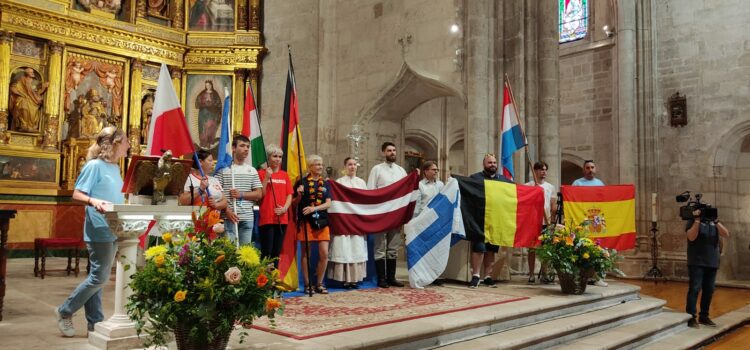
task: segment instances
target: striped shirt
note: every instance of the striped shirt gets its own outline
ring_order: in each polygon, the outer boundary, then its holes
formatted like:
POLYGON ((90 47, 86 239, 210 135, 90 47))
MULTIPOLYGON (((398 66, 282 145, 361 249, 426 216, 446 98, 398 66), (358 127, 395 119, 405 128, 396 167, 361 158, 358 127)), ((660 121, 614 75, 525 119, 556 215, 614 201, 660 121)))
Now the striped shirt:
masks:
MULTIPOLYGON (((252 223, 254 218, 253 211, 254 201, 248 200, 237 200, 237 209, 233 205, 233 201, 230 197, 229 192, 231 188, 235 188, 242 192, 249 192, 253 190, 263 188, 259 176, 255 168, 247 163, 239 164, 233 163, 231 168, 223 168, 220 172, 215 175, 216 178, 222 186, 224 195, 229 201, 229 207, 233 209, 241 221, 248 221, 252 223), (234 174, 234 179, 233 181, 232 171, 234 174)), ((226 218, 226 213, 222 216, 226 218)))

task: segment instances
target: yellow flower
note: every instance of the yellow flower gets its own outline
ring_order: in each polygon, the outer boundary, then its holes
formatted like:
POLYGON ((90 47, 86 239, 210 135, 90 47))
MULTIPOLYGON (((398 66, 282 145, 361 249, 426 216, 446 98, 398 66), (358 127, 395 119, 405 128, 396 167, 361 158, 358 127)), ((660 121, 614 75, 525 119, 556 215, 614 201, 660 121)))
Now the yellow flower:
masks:
POLYGON ((559 236, 558 238, 557 236, 553 238, 553 243, 558 243, 560 241, 559 236))
POLYGON ((166 242, 171 242, 172 236, 172 234, 168 232, 162 235, 162 239, 166 242))
POLYGON ((260 264, 260 257, 256 248, 249 246, 243 246, 238 249, 239 260, 246 265, 251 266, 255 266, 260 264))
POLYGON ((177 302, 181 302, 185 300, 186 298, 187 291, 181 291, 183 290, 176 292, 174 296, 174 301, 177 302))
POLYGON ((162 245, 158 245, 150 248, 144 253, 146 260, 151 260, 153 257, 163 255, 168 251, 167 247, 166 247, 162 245))
POLYGON ((582 231, 583 229, 583 227, 579 225, 575 227, 575 230, 578 231, 582 231))
POLYGON ((583 254, 583 259, 589 259, 590 256, 588 252, 587 252, 583 254))
POLYGON ((155 265, 159 267, 163 266, 164 262, 165 262, 165 258, 163 255, 159 255, 154 258, 155 265))

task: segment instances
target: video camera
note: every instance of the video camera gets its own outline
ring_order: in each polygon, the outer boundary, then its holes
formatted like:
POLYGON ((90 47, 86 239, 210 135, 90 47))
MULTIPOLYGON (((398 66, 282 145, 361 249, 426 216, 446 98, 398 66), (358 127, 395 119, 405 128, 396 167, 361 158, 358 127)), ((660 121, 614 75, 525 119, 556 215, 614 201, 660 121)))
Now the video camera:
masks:
POLYGON ((681 194, 676 196, 676 202, 681 203, 687 202, 688 203, 680 208, 680 217, 684 220, 689 220, 693 219, 693 212, 696 210, 701 210, 701 221, 715 221, 718 217, 718 210, 709 204, 701 202, 702 194, 700 193, 696 193, 692 195, 690 191, 686 191, 681 194))

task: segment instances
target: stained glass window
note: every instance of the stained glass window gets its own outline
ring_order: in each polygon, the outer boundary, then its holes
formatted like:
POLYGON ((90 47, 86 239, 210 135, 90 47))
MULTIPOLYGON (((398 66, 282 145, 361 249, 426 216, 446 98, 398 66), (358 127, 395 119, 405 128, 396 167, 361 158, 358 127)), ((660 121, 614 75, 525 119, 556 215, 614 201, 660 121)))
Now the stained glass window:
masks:
POLYGON ((588 29, 588 0, 559 0, 559 43, 565 43, 581 39, 585 37, 588 29))

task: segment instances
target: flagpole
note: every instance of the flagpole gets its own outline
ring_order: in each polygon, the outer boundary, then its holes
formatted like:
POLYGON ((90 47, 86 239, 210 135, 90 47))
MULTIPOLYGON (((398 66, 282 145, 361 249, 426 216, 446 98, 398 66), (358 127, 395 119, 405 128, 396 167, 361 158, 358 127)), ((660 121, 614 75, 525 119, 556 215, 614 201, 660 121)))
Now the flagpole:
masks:
MULTIPOLYGON (((264 153, 266 153, 263 135, 262 129, 260 123, 260 110, 255 98, 254 91, 252 85, 252 81, 248 86, 248 90, 250 93, 252 100, 254 104, 257 118, 258 129, 260 137, 263 142, 263 149, 264 153)), ((269 185, 272 196, 274 207, 274 209, 278 207, 278 203, 276 195, 274 189, 272 175, 268 173, 266 169, 266 173, 269 178, 269 185)), ((280 216, 275 214, 276 220, 276 228, 279 232, 283 231, 281 222, 280 216)), ((272 168, 269 163, 268 157, 266 157, 266 161, 267 169, 272 168)), ((250 120, 250 124, 252 125, 252 120, 250 120)), ((278 262, 277 260, 276 266, 278 266, 278 262)))
MULTIPOLYGON (((306 222, 304 222, 304 214, 302 218, 302 223, 305 239, 305 250, 308 275, 308 285, 306 288, 309 296, 313 297, 313 291, 312 280, 313 276, 310 261, 310 247, 309 236, 306 222)), ((288 45, 289 65, 289 79, 292 85, 292 90, 289 103, 296 99, 296 82, 294 78, 294 74, 292 61, 291 46, 288 45)), ((299 178, 302 179, 301 158, 301 153, 300 144, 301 136, 299 130, 299 124, 295 129, 296 135, 297 157, 298 162, 299 178)), ((290 113, 291 115, 291 108, 290 113)))
MULTIPOLYGON (((523 139, 527 141, 528 140, 524 132, 517 106, 507 74, 504 74, 504 83, 507 87, 515 113, 519 129, 521 132, 523 139)), ((536 185, 540 184, 538 177, 534 171, 533 166, 527 144, 524 149, 526 156, 526 162, 529 168, 533 178, 536 185)), ((549 219, 545 213, 544 218, 545 224, 549 225, 549 219)), ((502 131, 502 124, 501 129, 502 131)))
MULTIPOLYGON (((240 245, 239 238, 239 230, 238 226, 239 218, 237 204, 237 199, 233 197, 233 209, 238 221, 234 222, 235 234, 235 244, 238 249, 240 245)), ((227 119, 228 125, 228 135, 232 140, 233 143, 234 134, 233 133, 233 121, 231 116, 227 119)), ((235 183, 235 177, 233 165, 235 157, 233 155, 232 160, 229 166, 230 168, 231 180, 232 184, 232 188, 236 188, 235 183)))

